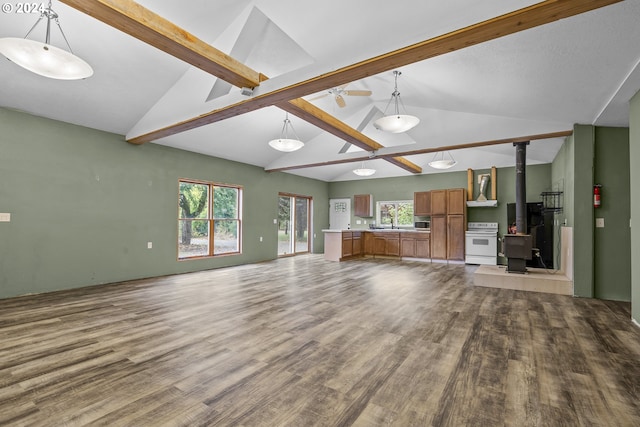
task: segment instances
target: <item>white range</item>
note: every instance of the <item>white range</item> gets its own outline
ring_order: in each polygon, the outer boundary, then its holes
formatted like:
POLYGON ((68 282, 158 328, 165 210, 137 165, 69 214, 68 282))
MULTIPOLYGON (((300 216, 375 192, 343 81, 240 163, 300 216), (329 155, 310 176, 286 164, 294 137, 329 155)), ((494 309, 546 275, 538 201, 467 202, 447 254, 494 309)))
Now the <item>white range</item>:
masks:
POLYGON ((467 226, 465 246, 465 263, 470 264, 474 264, 497 265, 498 229, 498 223, 494 222, 469 222, 467 226))

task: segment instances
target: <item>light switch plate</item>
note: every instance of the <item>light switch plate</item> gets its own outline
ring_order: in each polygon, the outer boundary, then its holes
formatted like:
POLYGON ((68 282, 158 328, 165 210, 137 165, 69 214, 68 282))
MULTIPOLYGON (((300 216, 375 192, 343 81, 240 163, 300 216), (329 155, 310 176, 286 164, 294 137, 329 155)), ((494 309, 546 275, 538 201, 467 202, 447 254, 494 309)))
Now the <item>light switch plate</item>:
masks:
POLYGON ((11 214, 9 213, 0 213, 0 222, 10 222, 11 218, 11 214))
POLYGON ((596 228, 604 228, 605 224, 604 223, 604 218, 596 218, 595 223, 596 228))

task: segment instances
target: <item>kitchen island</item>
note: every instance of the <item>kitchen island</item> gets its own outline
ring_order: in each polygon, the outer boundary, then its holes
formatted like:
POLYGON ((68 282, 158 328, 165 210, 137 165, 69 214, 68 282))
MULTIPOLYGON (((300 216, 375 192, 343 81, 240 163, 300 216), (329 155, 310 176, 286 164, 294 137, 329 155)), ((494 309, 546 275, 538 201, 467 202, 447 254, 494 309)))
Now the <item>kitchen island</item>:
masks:
POLYGON ((430 260, 430 230, 402 229, 378 229, 344 230, 327 229, 323 231, 325 236, 324 259, 332 261, 340 261, 354 257, 367 256, 379 257, 410 258, 425 260, 430 260))

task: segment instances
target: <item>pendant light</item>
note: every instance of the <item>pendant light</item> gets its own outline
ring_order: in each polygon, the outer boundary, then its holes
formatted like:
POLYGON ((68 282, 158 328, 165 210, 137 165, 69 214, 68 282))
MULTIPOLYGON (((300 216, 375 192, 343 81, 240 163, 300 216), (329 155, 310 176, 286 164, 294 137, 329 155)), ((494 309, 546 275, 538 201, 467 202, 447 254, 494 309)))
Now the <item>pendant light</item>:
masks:
POLYGON ((362 177, 370 176, 374 174, 375 174, 376 170, 371 168, 366 168, 363 160, 361 168, 353 169, 353 173, 359 176, 364 176, 362 177))
POLYGON ((280 151, 286 152, 290 152, 295 151, 303 147, 304 143, 300 141, 295 131, 291 122, 288 117, 288 113, 286 113, 282 130, 280 138, 269 141, 269 145, 273 148, 280 151), (289 138, 289 127, 295 138, 296 139, 289 138))
POLYGON ((445 158, 445 152, 444 151, 440 152, 436 152, 431 162, 428 163, 429 166, 436 169, 448 169, 452 167, 457 164, 457 163, 452 156, 448 150, 447 152, 449 159, 445 158))
POLYGON ((393 71, 395 82, 394 90, 383 114, 384 115, 392 102, 394 106, 394 114, 385 116, 377 120, 373 123, 377 129, 392 133, 400 133, 405 132, 416 126, 420 120, 415 116, 404 114, 400 114, 399 108, 399 104, 402 104, 404 110, 404 105, 401 100, 397 85, 398 76, 401 75, 401 71, 393 71))
POLYGON ((93 74, 93 70, 90 65, 72 53, 68 42, 59 22, 57 13, 52 10, 50 0, 47 8, 42 11, 39 18, 24 38, 0 38, 0 53, 16 64, 30 71, 45 77, 56 79, 73 80, 87 78, 93 74), (69 51, 50 45, 50 29, 52 19, 56 23, 67 45, 69 51), (44 43, 26 38, 43 19, 46 19, 46 34, 44 43))

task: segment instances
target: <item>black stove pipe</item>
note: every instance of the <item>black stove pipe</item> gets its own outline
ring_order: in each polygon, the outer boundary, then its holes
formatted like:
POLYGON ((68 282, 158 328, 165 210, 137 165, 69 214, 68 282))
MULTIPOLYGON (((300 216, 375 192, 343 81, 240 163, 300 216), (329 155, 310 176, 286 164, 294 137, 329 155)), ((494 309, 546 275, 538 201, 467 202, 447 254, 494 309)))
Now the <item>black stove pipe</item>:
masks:
POLYGON ((516 148, 516 163, 515 167, 516 175, 516 232, 519 234, 527 234, 527 224, 526 201, 526 147, 530 142, 525 142, 513 143, 516 148))

